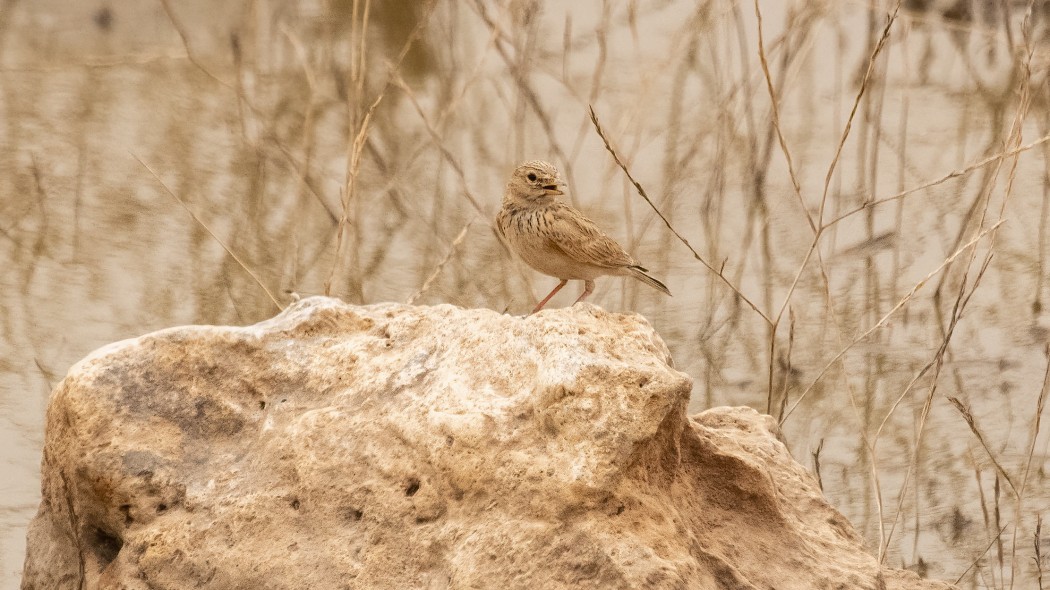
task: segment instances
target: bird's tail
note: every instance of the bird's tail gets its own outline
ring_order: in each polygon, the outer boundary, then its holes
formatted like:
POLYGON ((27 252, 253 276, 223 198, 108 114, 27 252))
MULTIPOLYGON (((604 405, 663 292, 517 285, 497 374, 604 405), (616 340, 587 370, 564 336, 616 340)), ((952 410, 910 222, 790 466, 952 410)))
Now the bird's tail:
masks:
POLYGON ((645 268, 638 266, 632 266, 627 269, 633 277, 662 292, 669 296, 671 296, 669 289, 660 281, 647 274, 645 268))

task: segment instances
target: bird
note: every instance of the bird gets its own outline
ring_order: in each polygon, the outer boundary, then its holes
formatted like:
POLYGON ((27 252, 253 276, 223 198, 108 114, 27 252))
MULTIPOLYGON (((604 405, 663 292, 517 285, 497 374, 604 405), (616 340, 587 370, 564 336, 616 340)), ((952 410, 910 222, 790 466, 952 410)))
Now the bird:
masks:
POLYGON ((670 291, 662 282, 649 275, 647 269, 641 266, 618 244, 582 213, 558 198, 566 185, 561 179, 555 166, 545 161, 533 160, 523 163, 514 170, 506 186, 501 209, 495 219, 498 234, 524 262, 541 273, 560 279, 558 285, 536 305, 532 313, 540 311, 551 298, 571 280, 584 280, 585 289, 574 304, 584 300, 593 292, 596 277, 611 275, 633 277, 670 296, 670 291))

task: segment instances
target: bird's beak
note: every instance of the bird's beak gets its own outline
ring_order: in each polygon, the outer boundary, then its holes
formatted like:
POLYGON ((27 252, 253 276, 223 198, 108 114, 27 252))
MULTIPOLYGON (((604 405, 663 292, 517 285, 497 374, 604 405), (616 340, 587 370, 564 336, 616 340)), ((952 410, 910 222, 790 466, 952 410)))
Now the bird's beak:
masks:
POLYGON ((559 180, 554 183, 550 184, 544 185, 545 192, 549 195, 562 195, 565 193, 558 187, 565 187, 566 183, 559 180))

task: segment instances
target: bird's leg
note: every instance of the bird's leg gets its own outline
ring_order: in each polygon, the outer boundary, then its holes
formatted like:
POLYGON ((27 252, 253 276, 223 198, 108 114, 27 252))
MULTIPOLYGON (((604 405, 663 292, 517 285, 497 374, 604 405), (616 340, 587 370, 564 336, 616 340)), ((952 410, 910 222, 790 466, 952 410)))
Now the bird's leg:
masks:
POLYGON ((548 301, 561 289, 566 285, 568 281, 567 279, 562 279, 559 283, 543 300, 538 303, 538 304, 531 313, 535 313, 541 310, 548 301))
POLYGON ((593 280, 585 280, 585 290, 573 304, 578 303, 582 301, 592 293, 594 289, 595 283, 593 280))

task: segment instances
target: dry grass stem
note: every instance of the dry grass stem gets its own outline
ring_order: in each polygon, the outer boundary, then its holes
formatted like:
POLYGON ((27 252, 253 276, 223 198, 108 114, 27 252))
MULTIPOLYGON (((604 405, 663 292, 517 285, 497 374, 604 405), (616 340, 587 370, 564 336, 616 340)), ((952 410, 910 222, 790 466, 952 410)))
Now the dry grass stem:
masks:
POLYGON ((342 192, 342 203, 341 212, 337 225, 335 255, 335 259, 324 285, 324 295, 331 295, 333 283, 337 272, 345 263, 342 258, 351 216, 351 206, 354 199, 357 179, 359 171, 361 154, 365 144, 370 123, 373 115, 384 95, 380 93, 369 107, 362 120, 359 128, 347 150, 347 160, 346 177, 342 192))
POLYGON ((772 125, 777 137, 781 150, 785 157, 791 182, 802 211, 805 215, 812 231, 818 233, 818 225, 810 213, 805 203, 793 160, 781 127, 779 100, 768 64, 764 42, 763 19, 758 0, 753 1, 757 24, 757 39, 759 59, 771 105, 772 125))
POLYGON ((836 363, 854 346, 865 339, 871 334, 885 325, 888 320, 899 310, 904 307, 931 278, 939 273, 963 253, 973 246, 985 236, 991 233, 1005 222, 1000 220, 994 225, 984 230, 957 250, 921 280, 889 311, 867 330, 857 337, 848 345, 839 351, 821 370, 811 383, 793 403, 781 422, 783 424, 813 388, 824 376, 831 367, 836 363))
MULTIPOLYGON (((369 128, 376 109, 384 97, 388 87, 400 79, 400 69, 408 53, 419 38, 429 22, 436 0, 430 0, 424 6, 423 15, 406 39, 394 62, 388 66, 386 80, 362 118, 358 131, 347 148, 345 180, 342 193, 342 210, 338 223, 335 258, 332 268, 324 285, 324 294, 331 294, 332 285, 336 274, 343 263, 341 254, 344 248, 351 215, 350 208, 357 201, 355 197, 362 153, 367 143, 369 128)), ((355 32, 350 37, 360 39, 360 45, 356 54, 357 60, 352 61, 352 71, 351 78, 356 84, 357 97, 362 97, 364 93, 364 54, 366 50, 365 41, 370 4, 370 0, 366 0, 360 21, 356 18, 351 22, 355 32)), ((353 120, 353 103, 348 101, 348 119, 353 120)), ((354 0, 353 15, 358 15, 358 0, 354 0)), ((360 292, 360 280, 356 280, 357 287, 360 292)), ((361 232, 357 231, 356 236, 360 238, 361 232)), ((354 256, 359 251, 355 247, 354 256)))
MULTIPOLYGON (((826 229, 823 221, 830 185, 846 142, 849 136, 856 113, 867 88, 878 56, 884 46, 901 5, 901 0, 897 0, 878 41, 868 59, 866 70, 854 99, 852 108, 838 143, 835 154, 825 176, 824 186, 818 213, 816 227, 811 244, 798 268, 794 278, 786 293, 782 304, 773 322, 775 335, 775 329, 788 306, 811 256, 815 253, 820 257, 819 242, 826 229)), ((821 273, 827 290, 828 277, 823 262, 821 261, 821 273)), ((830 299, 830 293, 826 291, 826 297, 830 299)), ((829 300, 829 309, 835 309, 831 306, 829 300)))
MULTIPOLYGON (((967 278, 973 261, 976 256, 976 248, 970 254, 969 262, 964 271, 953 306, 948 326, 942 337, 940 346, 934 356, 931 384, 921 410, 910 460, 898 494, 898 501, 890 529, 884 536, 884 542, 880 543, 879 556, 880 563, 884 561, 892 538, 902 514, 906 490, 918 468, 918 458, 922 445, 923 437, 939 384, 939 379, 947 352, 959 320, 977 289, 987 269, 991 259, 990 255, 986 257, 975 278, 969 292, 967 292, 967 278)), ((992 232, 1002 221, 997 224, 985 231, 992 232)), ((880 528, 884 526, 880 511, 880 528)))
POLYGON ((136 155, 131 155, 150 173, 166 192, 178 202, 189 214, 193 220, 213 238, 264 291, 279 312, 283 307, 265 284, 247 264, 214 232, 194 212, 176 193, 172 191, 156 172, 147 164, 136 155))
POLYGON ((443 135, 433 126, 410 87, 399 75, 393 82, 406 94, 427 130, 435 145, 440 151, 445 160, 452 168, 461 182, 462 193, 478 214, 487 215, 485 209, 470 189, 464 169, 455 155, 444 143, 443 135))
POLYGON ((968 406, 955 397, 949 395, 947 399, 960 413, 995 467, 1000 476, 1006 481, 1015 495, 1016 496, 1020 494, 1020 490, 1016 487, 1011 478, 988 445, 983 434, 976 424, 976 420, 968 406))
POLYGON ((590 106, 590 117, 596 131, 603 141, 606 149, 612 156, 614 160, 643 198, 660 218, 677 239, 687 247, 695 259, 702 263, 706 268, 717 275, 719 279, 723 282, 743 301, 764 319, 767 324, 772 324, 771 320, 724 275, 725 261, 720 268, 716 269, 704 259, 672 225, 668 219, 653 202, 638 181, 634 179, 605 134, 593 108, 590 106))
POLYGON ((1039 146, 1050 142, 1050 133, 1027 144, 991 155, 960 169, 954 170, 939 178, 899 192, 891 196, 865 202, 860 206, 842 214, 825 224, 826 228, 834 225, 847 218, 864 211, 869 210, 879 205, 901 200, 912 194, 941 184, 955 178, 961 177, 990 164, 998 162, 1005 158, 1018 155, 1039 146))
POLYGON ((1007 527, 1003 526, 993 538, 988 543, 984 549, 959 576, 954 582, 954 585, 959 585, 969 572, 983 559, 985 554, 998 542, 1007 527))
POLYGON ((475 216, 465 225, 450 245, 445 255, 427 278, 420 289, 405 302, 410 305, 414 304, 419 298, 429 290, 444 268, 456 253, 457 249, 466 237, 470 228, 477 218, 475 216))
POLYGON ((1043 582, 1042 557, 1041 549, 1042 545, 1041 527, 1042 521, 1041 514, 1036 514, 1036 523, 1033 536, 1034 538, 1034 560, 1037 573, 1038 590, 1044 590, 1043 582))
POLYGON ((159 0, 171 23, 179 36, 185 51, 187 59, 202 72, 212 79, 216 82, 228 89, 235 90, 234 86, 218 77, 201 63, 192 50, 189 41, 189 35, 187 29, 176 16, 169 3, 169 0, 159 0))
POLYGON ((1045 404, 1047 397, 1050 392, 1050 342, 1044 347, 1044 355, 1047 359, 1047 363, 1040 391, 1037 399, 1031 434, 1025 461, 1025 466, 1021 480, 1020 487, 1022 494, 1026 487, 1030 473, 1033 459, 1035 455, 1035 449, 1041 426, 1041 419, 1045 408, 1045 404))
POLYGON ((821 229, 825 228, 823 220, 824 216, 824 211, 831 182, 852 127, 858 108, 872 77, 877 57, 881 52, 888 38, 892 26, 896 20, 903 0, 897 0, 891 12, 888 16, 883 30, 868 60, 867 66, 842 133, 834 156, 825 176, 824 187, 818 217, 821 229))

